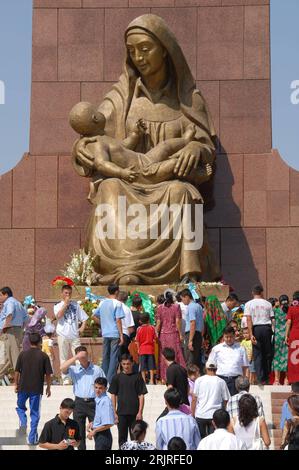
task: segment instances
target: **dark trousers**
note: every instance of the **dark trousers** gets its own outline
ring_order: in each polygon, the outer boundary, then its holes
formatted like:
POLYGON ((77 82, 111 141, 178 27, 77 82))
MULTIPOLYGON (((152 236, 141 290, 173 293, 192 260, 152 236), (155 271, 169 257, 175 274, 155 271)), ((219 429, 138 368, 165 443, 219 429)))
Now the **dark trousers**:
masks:
POLYGON ((130 433, 131 426, 137 417, 134 415, 118 415, 119 422, 118 423, 118 435, 119 449, 128 439, 128 431, 130 434, 130 436, 132 440, 132 438, 131 431, 130 433))
POLYGON ((121 347, 120 345, 120 352, 119 363, 121 359, 121 357, 124 354, 129 354, 129 352, 128 348, 130 344, 131 341, 129 337, 125 334, 123 335, 124 343, 121 347))
POLYGON ((230 377, 219 375, 218 376, 225 381, 229 390, 231 396, 238 394, 238 392, 235 385, 235 381, 238 376, 230 377))
POLYGON ((272 330, 271 325, 257 325, 253 327, 253 334, 257 341, 257 345, 253 345, 253 350, 254 364, 256 372, 258 383, 265 382, 269 379, 269 377, 271 371, 272 353, 272 345, 271 341, 272 335, 272 330))
POLYGON ((94 437, 95 443, 95 450, 111 450, 112 446, 112 435, 110 429, 108 430, 96 433, 94 437))
POLYGON ((197 425, 198 425, 201 437, 201 439, 202 439, 209 435, 213 433, 215 429, 212 423, 212 419, 208 419, 196 418, 197 425))
POLYGON ((86 419, 88 419, 90 423, 94 420, 95 412, 95 403, 94 399, 90 399, 89 401, 85 401, 84 399, 76 397, 75 400, 74 419, 78 423, 80 431, 81 436, 81 440, 80 444, 78 448, 80 450, 86 450, 86 419))
POLYGON ((185 357, 187 365, 194 364, 201 368, 202 364, 201 363, 201 354, 202 340, 202 336, 200 332, 196 331, 194 336, 193 339, 192 346, 193 344, 193 352, 188 349, 189 338, 190 334, 189 332, 185 333, 185 357))

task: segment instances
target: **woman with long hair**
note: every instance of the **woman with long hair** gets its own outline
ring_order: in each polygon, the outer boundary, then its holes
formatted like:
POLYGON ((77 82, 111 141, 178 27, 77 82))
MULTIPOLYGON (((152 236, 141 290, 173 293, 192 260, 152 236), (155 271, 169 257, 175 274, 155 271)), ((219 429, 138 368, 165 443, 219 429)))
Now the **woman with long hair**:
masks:
POLYGON ((287 320, 285 336, 285 343, 289 346, 288 355, 288 380, 291 384, 295 382, 299 381, 299 369, 298 365, 299 343, 299 291, 296 291, 293 295, 293 301, 291 305, 288 310, 287 316, 287 320))
MULTIPOLYGON (((280 385, 280 376, 282 371, 286 373, 288 362, 288 348, 285 342, 286 331, 286 327, 287 315, 289 307, 289 299, 287 295, 281 295, 279 298, 279 307, 274 307, 275 320, 274 343, 274 356, 272 366, 273 371, 274 369, 275 379, 273 385, 280 385)), ((284 385, 288 385, 288 380, 286 374, 284 381, 284 385)))
POLYGON ((136 420, 131 427, 131 434, 132 440, 125 443, 121 446, 121 450, 155 450, 155 446, 151 443, 145 442, 146 433, 148 426, 148 424, 142 420, 136 420))
POLYGON ((165 294, 165 302, 157 307, 156 322, 156 330, 159 341, 159 367, 161 380, 165 383, 166 379, 166 365, 162 355, 163 349, 167 347, 174 349, 176 362, 180 364, 181 366, 186 367, 186 365, 182 350, 183 338, 181 331, 181 320, 182 316, 180 306, 176 303, 172 292, 168 291, 165 294))
POLYGON ((289 397, 287 401, 292 414, 292 418, 287 420, 285 423, 282 436, 282 440, 281 449, 283 449, 288 445, 290 444, 291 439, 290 439, 296 427, 299 426, 299 395, 294 394, 289 397))
POLYGON ((245 444, 247 450, 263 450, 263 442, 266 447, 270 447, 271 441, 269 435, 268 428, 264 417, 259 417, 257 403, 254 397, 249 394, 244 394, 239 401, 239 409, 238 416, 233 419, 233 427, 235 435, 245 444))

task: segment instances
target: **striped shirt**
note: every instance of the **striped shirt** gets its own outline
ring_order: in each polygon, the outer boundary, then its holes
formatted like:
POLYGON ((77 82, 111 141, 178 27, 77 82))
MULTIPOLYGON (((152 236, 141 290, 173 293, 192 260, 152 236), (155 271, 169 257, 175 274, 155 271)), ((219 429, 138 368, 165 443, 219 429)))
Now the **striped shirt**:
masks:
POLYGON ((201 438, 200 437, 199 429, 196 420, 191 416, 185 414, 177 410, 171 410, 167 415, 159 419, 156 424, 156 448, 159 450, 167 450, 168 442, 174 437, 181 437, 186 444, 188 450, 196 450, 199 444, 201 438))

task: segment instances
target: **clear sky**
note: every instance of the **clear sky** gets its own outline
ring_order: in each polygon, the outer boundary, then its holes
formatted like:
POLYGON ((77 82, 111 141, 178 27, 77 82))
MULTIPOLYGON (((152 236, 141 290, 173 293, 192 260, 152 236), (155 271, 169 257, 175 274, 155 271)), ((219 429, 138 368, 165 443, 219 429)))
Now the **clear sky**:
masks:
MULTIPOLYGON (((31 75, 32 25, 32 0, 0 0, 0 149, 0 175, 13 168, 29 148, 30 103, 31 75)), ((272 113, 273 147, 278 149, 284 160, 295 169, 299 170, 299 0, 271 0, 271 68, 272 90, 272 113)))
POLYGON ((3 174, 13 168, 22 157, 24 152, 29 151, 30 98, 31 84, 31 62, 32 40, 32 0, 0 0, 0 174, 3 174))
POLYGON ((283 159, 294 169, 299 170, 299 0, 271 0, 271 69, 272 91, 272 121, 273 147, 278 149, 283 159), (292 89, 292 85, 297 88, 292 89))

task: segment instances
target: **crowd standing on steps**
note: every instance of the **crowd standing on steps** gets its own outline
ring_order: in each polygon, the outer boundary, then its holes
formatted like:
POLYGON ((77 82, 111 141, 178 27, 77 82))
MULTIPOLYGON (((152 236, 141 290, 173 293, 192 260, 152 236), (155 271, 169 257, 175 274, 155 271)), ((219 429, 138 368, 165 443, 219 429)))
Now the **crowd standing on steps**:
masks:
POLYGON ((266 300, 261 285, 252 287, 252 299, 243 305, 236 294, 231 293, 221 305, 217 297, 194 298, 192 288, 176 292, 169 289, 158 297, 155 315, 149 311, 142 294, 135 293, 128 304, 129 294, 114 284, 108 286, 107 296, 93 313, 93 319, 99 326, 103 340, 102 366, 92 362, 86 347, 81 344, 81 337, 86 327, 88 316, 78 302, 72 299, 72 287, 65 284, 61 290, 61 299, 51 313, 36 305, 31 315, 14 296, 10 287, 0 288, 0 379, 3 385, 8 385, 10 368, 14 369, 14 382, 17 395, 17 413, 21 434, 27 435, 26 403, 29 399, 31 420, 27 444, 50 450, 85 450, 87 441, 93 441, 95 450, 111 450, 113 446, 112 427, 118 427, 118 447, 122 450, 208 450, 212 449, 235 450, 263 450, 271 446, 263 404, 259 396, 250 394, 251 384, 291 384, 292 393, 283 405, 281 423, 282 434, 281 449, 299 449, 299 366, 296 361, 299 337, 299 291, 294 293, 291 301, 285 294, 266 300), (58 344, 61 378, 63 385, 73 384, 73 398, 64 399, 56 416, 46 423, 40 437, 38 431, 43 391, 50 400, 55 354, 55 340, 58 344), (148 388, 158 383, 165 385, 164 399, 155 426, 156 442, 146 440, 148 426, 143 417, 148 388))

